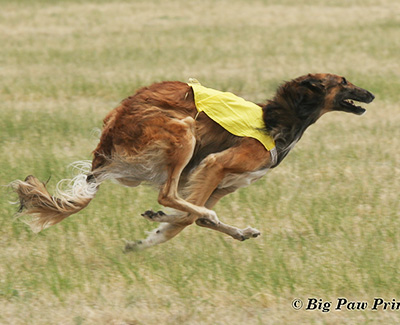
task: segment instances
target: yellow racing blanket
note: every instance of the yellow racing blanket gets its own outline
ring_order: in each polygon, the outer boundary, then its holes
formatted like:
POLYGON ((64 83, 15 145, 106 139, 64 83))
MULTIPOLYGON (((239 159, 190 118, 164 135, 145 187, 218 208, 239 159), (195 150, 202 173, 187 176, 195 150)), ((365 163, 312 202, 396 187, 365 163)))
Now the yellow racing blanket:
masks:
POLYGON ((250 137, 256 139, 263 144, 266 149, 270 151, 275 147, 275 143, 265 130, 265 125, 262 117, 263 112, 261 107, 253 103, 235 95, 229 92, 223 92, 202 86, 196 79, 190 79, 188 85, 192 87, 194 94, 195 104, 198 112, 203 112, 209 117, 228 131, 236 136, 245 137, 250 137))

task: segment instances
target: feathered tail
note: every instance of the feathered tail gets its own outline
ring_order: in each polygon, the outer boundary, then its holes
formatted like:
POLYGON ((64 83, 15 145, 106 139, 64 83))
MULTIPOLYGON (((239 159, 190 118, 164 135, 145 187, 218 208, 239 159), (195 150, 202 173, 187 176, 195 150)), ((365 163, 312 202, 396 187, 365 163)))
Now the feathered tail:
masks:
POLYGON ((35 177, 31 175, 26 178, 25 181, 17 180, 9 184, 18 195, 20 204, 19 215, 30 215, 31 219, 25 221, 31 228, 33 232, 37 233, 44 229, 60 222, 64 219, 73 214, 78 212, 86 207, 94 197, 100 184, 91 174, 91 161, 78 161, 72 165, 78 170, 78 174, 72 179, 67 179, 60 181, 57 185, 56 195, 50 195, 46 188, 46 184, 41 182, 35 177))

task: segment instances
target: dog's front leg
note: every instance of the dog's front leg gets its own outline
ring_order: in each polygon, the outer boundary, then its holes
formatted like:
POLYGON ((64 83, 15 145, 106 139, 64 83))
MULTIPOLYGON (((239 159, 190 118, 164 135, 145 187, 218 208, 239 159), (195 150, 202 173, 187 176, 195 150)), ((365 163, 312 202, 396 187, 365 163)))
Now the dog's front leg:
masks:
POLYGON ((197 220, 196 219, 196 224, 202 227, 204 227, 224 233, 232 237, 237 240, 242 241, 246 240, 246 239, 258 237, 261 233, 257 229, 250 227, 248 227, 244 229, 242 229, 220 222, 217 224, 213 223, 206 219, 202 218, 201 218, 197 220))
MULTIPOLYGON (((256 228, 249 227, 242 229, 226 224, 222 222, 214 223, 209 220, 202 218, 195 221, 198 226, 204 227, 224 233, 232 237, 237 240, 242 241, 246 240, 246 239, 258 237, 261 233, 256 228)), ((212 209, 217 202, 223 197, 227 195, 236 191, 238 187, 230 187, 224 188, 216 189, 205 204, 206 208, 212 209)))
MULTIPOLYGON (((271 156, 270 152, 266 151, 258 141, 251 139, 246 139, 239 147, 231 148, 223 152, 207 157, 194 173, 191 179, 190 194, 187 200, 199 205, 204 205, 207 209, 212 209, 215 204, 224 196, 237 190, 241 186, 238 184, 220 188, 218 186, 228 173, 240 175, 247 172, 252 172, 270 164, 271 156), (206 186, 211 184, 213 186, 206 186)), ((242 229, 220 222, 214 222, 207 218, 200 216, 196 221, 197 225, 221 232, 241 241, 251 238, 259 237, 260 233, 257 229, 250 227, 242 229)))

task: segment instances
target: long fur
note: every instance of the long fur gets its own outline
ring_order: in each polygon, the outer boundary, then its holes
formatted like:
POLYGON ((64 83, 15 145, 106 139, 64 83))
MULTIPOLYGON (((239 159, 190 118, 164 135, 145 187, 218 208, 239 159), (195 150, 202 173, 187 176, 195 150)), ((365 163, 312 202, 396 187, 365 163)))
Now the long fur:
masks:
POLYGON ((91 161, 79 161, 72 164, 79 173, 71 179, 63 179, 57 185, 55 195, 50 195, 46 187, 46 184, 41 182, 35 177, 31 175, 27 177, 24 181, 18 180, 14 181, 10 185, 19 196, 20 209, 18 215, 20 217, 26 215, 30 215, 29 219, 24 220, 30 227, 36 233, 60 222, 67 217, 85 208, 94 197, 98 189, 99 183, 94 181, 88 181, 88 176, 91 169, 91 161))

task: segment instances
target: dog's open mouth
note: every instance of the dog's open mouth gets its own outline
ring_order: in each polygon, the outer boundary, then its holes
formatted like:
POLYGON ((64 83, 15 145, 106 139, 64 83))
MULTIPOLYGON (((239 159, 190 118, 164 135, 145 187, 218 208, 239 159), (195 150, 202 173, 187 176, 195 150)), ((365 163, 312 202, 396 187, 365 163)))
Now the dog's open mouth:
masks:
POLYGON ((359 102, 368 104, 374 100, 375 96, 371 93, 365 90, 361 89, 356 92, 353 92, 344 98, 340 100, 339 101, 339 106, 338 110, 339 110, 352 113, 357 115, 361 115, 365 113, 366 109, 356 104, 355 102, 359 102))
POLYGON ((358 106, 355 104, 353 99, 345 99, 340 102, 340 103, 342 110, 345 111, 350 112, 355 114, 360 115, 364 114, 366 111, 366 109, 360 106, 358 106))

